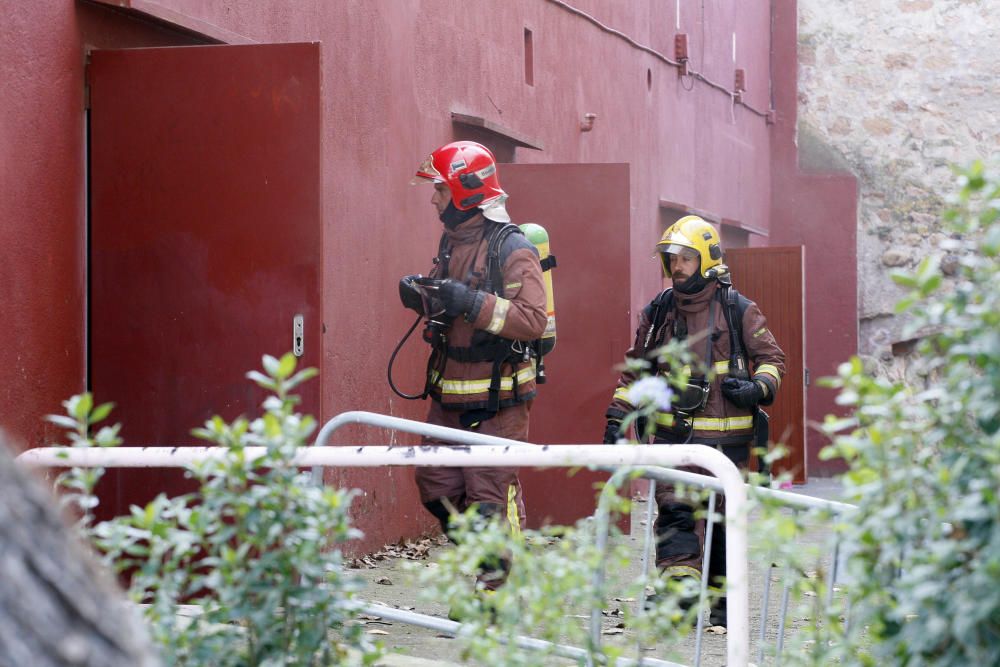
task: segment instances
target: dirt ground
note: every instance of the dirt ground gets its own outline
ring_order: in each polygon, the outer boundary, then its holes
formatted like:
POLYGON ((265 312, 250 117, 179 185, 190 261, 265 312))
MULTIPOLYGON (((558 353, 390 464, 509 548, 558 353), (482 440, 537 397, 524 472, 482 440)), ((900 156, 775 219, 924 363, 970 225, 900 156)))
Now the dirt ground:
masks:
MULTIPOLYGON (((434 567, 437 554, 448 547, 446 540, 432 538, 401 546, 389 546, 376 555, 361 559, 357 564, 366 586, 361 597, 369 602, 447 619, 447 606, 423 598, 416 583, 417 574, 404 566, 405 562, 416 562, 419 567, 434 567)), ((367 631, 382 642, 391 653, 383 665, 425 664, 462 664, 460 642, 436 631, 370 616, 366 621, 367 631)), ((757 661, 766 564, 751 563, 750 573, 751 645, 751 662, 757 661)), ((779 613, 782 595, 782 573, 776 568, 770 571, 768 622, 764 640, 766 652, 773 652, 777 640, 779 613)), ((634 503, 631 534, 625 538, 637 553, 630 571, 619 573, 624 580, 638 575, 647 508, 645 500, 634 503)), ((693 630, 680 645, 648 647, 641 654, 687 665, 694 665, 695 639, 693 630)), ((708 667, 725 665, 726 637, 717 628, 708 630, 702 636, 701 664, 708 667)), ((828 480, 819 480, 793 490, 808 495, 830 498, 836 496, 836 485, 828 480)), ((625 656, 638 658, 634 638, 626 634, 604 634, 603 641, 628 647, 625 656)), ((786 639, 810 620, 793 616, 784 631, 786 639)), ((586 625, 587 610, 567 610, 567 615, 586 625)), ((611 607, 612 614, 604 617, 604 631, 609 631, 619 623, 611 607)), ((818 526, 809 541, 821 540, 824 532, 818 526)), ((554 657, 551 664, 575 664, 554 657)))

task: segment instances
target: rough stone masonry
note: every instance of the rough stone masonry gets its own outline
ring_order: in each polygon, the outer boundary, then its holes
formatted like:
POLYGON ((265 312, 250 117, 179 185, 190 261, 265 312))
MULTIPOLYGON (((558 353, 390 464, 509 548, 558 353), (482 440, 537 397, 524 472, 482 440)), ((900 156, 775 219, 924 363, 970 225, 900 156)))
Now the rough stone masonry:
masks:
MULTIPOLYGON (((891 313, 902 292, 890 281, 889 271, 914 268, 928 253, 941 253, 940 243, 947 235, 939 215, 955 185, 950 165, 1000 157, 1000 0, 869 0, 859 1, 799 0, 799 128, 800 166, 805 170, 850 170, 859 180, 858 235, 859 351, 879 363, 887 374, 898 375, 905 367, 905 322, 891 313)), ((946 275, 956 272, 956 258, 945 256, 942 267, 946 275)))

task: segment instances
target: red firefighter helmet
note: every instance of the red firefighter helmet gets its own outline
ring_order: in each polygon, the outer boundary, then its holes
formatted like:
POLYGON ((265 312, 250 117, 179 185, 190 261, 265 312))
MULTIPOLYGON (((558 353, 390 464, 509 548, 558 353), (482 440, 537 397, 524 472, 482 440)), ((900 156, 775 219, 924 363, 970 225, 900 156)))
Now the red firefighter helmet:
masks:
POLYGON ((487 209, 490 203, 501 197, 506 198, 506 194, 499 184, 495 157, 484 145, 470 141, 458 141, 444 145, 433 152, 421 165, 417 171, 413 182, 427 181, 446 184, 451 193, 453 205, 459 210, 466 211, 476 207, 487 209))

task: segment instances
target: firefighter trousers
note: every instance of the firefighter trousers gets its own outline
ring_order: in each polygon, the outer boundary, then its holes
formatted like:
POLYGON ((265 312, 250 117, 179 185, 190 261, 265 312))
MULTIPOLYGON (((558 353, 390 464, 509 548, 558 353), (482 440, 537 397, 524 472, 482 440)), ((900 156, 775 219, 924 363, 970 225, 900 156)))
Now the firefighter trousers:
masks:
MULTIPOLYGON (((677 494, 674 485, 657 483, 655 498, 658 508, 658 515, 655 523, 656 545, 656 566, 668 574, 701 576, 706 529, 706 521, 695 516, 696 511, 707 508, 707 503, 696 507, 688 497, 682 497, 677 494)), ((726 574, 725 560, 726 536, 724 520, 713 525, 713 537, 709 559, 709 581, 714 585, 720 585, 726 574)), ((715 446, 742 470, 746 470, 749 459, 749 443, 715 446)), ((716 512, 725 516, 725 495, 716 494, 716 512)), ((677 468, 682 471, 711 476, 710 472, 702 468, 692 466, 677 468)))

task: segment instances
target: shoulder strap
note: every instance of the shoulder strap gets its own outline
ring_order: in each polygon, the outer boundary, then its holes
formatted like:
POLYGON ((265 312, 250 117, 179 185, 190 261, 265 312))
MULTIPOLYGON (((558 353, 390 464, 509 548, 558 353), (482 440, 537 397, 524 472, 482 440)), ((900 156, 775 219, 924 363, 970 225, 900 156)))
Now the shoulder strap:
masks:
POLYGON ((512 223, 496 223, 488 233, 486 274, 484 283, 493 294, 502 294, 503 286, 502 268, 500 264, 501 249, 505 240, 512 234, 516 233, 523 234, 519 227, 512 223))
POLYGON ((648 351, 654 335, 657 330, 662 326, 669 311, 673 303, 673 293, 672 288, 667 288, 656 297, 649 305, 650 310, 649 314, 650 326, 643 344, 643 353, 648 351))
POLYGON ((730 376, 740 379, 749 379, 749 370, 743 340, 742 319, 750 302, 731 285, 725 285, 720 292, 720 296, 730 335, 730 348, 729 371, 730 376))
POLYGON ((436 278, 441 279, 445 279, 449 277, 448 273, 451 248, 448 243, 448 239, 446 234, 442 234, 439 243, 438 255, 432 260, 436 270, 432 271, 431 275, 436 278))

